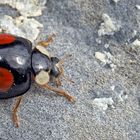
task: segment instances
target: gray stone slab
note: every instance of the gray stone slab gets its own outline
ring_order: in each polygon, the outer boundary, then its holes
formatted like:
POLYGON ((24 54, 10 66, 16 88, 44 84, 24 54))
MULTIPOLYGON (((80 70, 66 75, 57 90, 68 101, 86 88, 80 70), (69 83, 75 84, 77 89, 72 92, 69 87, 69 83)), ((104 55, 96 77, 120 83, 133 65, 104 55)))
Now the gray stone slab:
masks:
MULTIPOLYGON (((76 97, 76 103, 74 104, 69 103, 66 99, 49 91, 40 88, 34 83, 29 92, 24 95, 24 100, 20 109, 19 115, 21 119, 21 123, 20 128, 14 128, 11 119, 11 109, 15 99, 11 99, 0 102, 1 109, 0 112, 0 139, 3 140, 81 140, 140 140, 140 62, 140 48, 131 46, 131 43, 136 39, 140 39, 140 10, 135 7, 136 5, 140 5, 140 0, 121 0, 116 3, 111 0, 64 0, 47 0, 45 9, 42 16, 35 18, 45 25, 38 39, 44 39, 46 35, 56 32, 59 33, 48 49, 55 55, 61 58, 66 54, 72 54, 72 58, 67 59, 64 66, 66 75, 73 79, 76 83, 72 84, 63 80, 63 88, 69 91, 72 95, 76 97), (101 23, 103 23, 102 16, 103 12, 107 14, 114 20, 119 22, 121 26, 120 30, 111 35, 98 36, 98 31, 100 27, 101 23), (104 53, 110 53, 114 58, 111 63, 103 64, 100 60, 96 59, 95 54, 96 51, 104 53), (96 98, 105 99, 111 98, 113 101, 113 105, 107 102, 103 103, 102 100, 98 105, 94 102, 96 98), (109 66, 113 63, 116 66, 114 70, 109 66), (104 110, 100 105, 107 105, 107 109, 104 110), (137 31, 136 35, 132 34, 135 29, 137 31), (105 48, 105 44, 109 44, 109 47, 105 48)), ((1 6, 0 9, 0 15, 8 14, 12 16, 17 16, 18 14, 15 10, 9 7, 1 6)))

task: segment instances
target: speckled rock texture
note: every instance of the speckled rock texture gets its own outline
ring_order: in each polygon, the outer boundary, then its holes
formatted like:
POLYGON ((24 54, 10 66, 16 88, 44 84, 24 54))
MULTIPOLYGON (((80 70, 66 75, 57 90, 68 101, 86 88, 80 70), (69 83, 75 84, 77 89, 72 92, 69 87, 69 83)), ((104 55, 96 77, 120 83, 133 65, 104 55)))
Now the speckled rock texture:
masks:
MULTIPOLYGON (((65 98, 47 90, 42 89, 35 84, 33 84, 30 90, 25 95, 19 113, 21 120, 21 124, 18 129, 14 127, 11 118, 11 110, 15 99, 0 101, 0 140, 139 140, 140 138, 140 54, 140 49, 139 45, 133 45, 133 43, 136 39, 140 40, 140 11, 138 7, 140 4, 139 0, 66 0, 47 0, 45 6, 42 16, 36 17, 39 22, 45 26, 37 40, 43 40, 50 34, 57 33, 55 40, 49 47, 48 50, 53 54, 61 58, 66 54, 72 54, 71 58, 67 59, 64 66, 66 75, 75 81, 74 85, 64 80, 62 88, 63 88, 69 91, 72 95, 76 97, 76 103, 72 104, 65 99, 65 98), (101 59, 95 56, 96 51, 105 56, 101 59), (99 31, 106 31, 104 32, 99 35, 99 31), (103 16, 105 13, 106 17, 103 16)), ((0 7, 0 16, 5 15, 9 15, 13 17, 19 16, 19 13, 14 9, 8 6, 2 5, 0 7)))

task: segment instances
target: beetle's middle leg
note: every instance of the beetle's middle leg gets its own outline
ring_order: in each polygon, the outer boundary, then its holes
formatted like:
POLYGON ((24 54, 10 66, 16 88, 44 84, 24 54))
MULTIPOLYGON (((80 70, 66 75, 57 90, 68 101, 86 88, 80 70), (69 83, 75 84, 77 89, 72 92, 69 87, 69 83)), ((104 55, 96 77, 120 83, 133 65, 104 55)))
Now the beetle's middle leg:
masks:
POLYGON ((21 97, 18 97, 14 106, 13 105, 12 114, 12 119, 16 127, 19 127, 19 119, 17 113, 20 106, 21 102, 23 98, 23 96, 19 96, 21 97))
POLYGON ((75 102, 75 101, 74 97, 70 95, 65 91, 61 89, 54 87, 51 86, 47 84, 43 85, 42 86, 42 87, 47 88, 49 90, 56 92, 56 93, 65 97, 71 102, 75 102))
POLYGON ((55 34, 53 34, 49 36, 47 40, 38 42, 38 45, 45 47, 48 47, 49 44, 53 42, 53 38, 57 35, 55 34))

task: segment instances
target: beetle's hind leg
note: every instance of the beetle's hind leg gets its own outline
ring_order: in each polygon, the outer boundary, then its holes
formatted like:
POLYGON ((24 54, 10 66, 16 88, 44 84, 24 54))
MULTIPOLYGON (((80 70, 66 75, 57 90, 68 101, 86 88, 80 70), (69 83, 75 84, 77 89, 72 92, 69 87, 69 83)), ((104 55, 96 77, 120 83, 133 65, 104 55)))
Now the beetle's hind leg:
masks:
POLYGON ((49 38, 47 40, 38 42, 38 45, 45 47, 48 47, 49 44, 53 42, 53 38, 57 35, 55 34, 53 34, 47 37, 49 38))
POLYGON ((12 118, 13 122, 15 125, 15 127, 19 127, 19 119, 17 113, 20 106, 21 102, 23 98, 23 96, 21 96, 17 98, 16 101, 15 105, 13 106, 12 113, 12 118))

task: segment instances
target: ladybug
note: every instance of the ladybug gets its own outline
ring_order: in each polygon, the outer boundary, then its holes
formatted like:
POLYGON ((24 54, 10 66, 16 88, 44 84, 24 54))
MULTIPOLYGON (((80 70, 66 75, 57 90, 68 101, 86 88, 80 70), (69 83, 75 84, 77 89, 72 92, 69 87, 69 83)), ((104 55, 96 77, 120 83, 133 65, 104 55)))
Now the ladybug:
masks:
POLYGON ((18 97, 16 103, 13 108, 12 113, 13 122, 17 128, 19 125, 19 121, 17 113, 22 99, 23 97, 22 95, 26 93, 30 89, 32 80, 36 82, 39 86, 55 92, 61 95, 66 97, 69 101, 74 101, 74 98, 65 91, 57 87, 61 86, 61 82, 60 78, 63 76, 65 79, 64 75, 64 71, 62 66, 64 61, 64 59, 59 60, 57 57, 50 56, 48 52, 45 47, 47 47, 53 40, 54 34, 48 37, 48 40, 39 42, 33 50, 32 47, 32 43, 28 39, 14 35, 4 33, 0 34, 0 99, 6 99, 16 97, 18 97), (53 81, 54 81, 56 86, 52 86, 48 84, 53 81))

